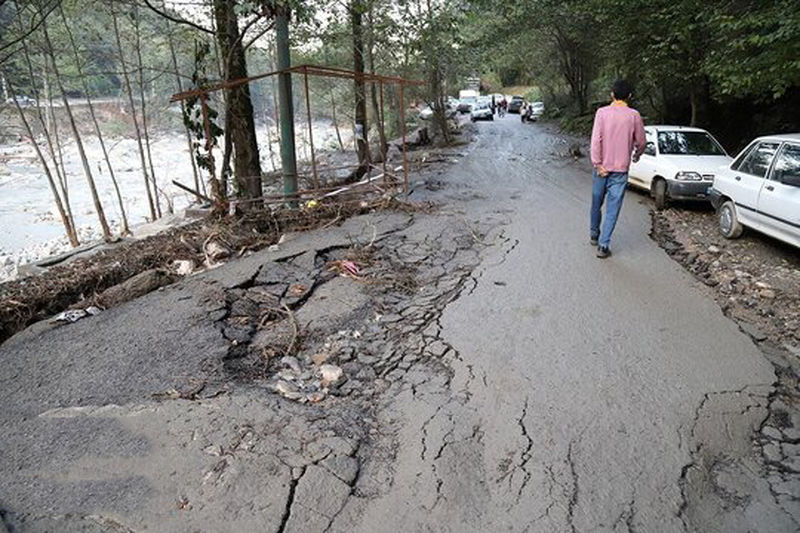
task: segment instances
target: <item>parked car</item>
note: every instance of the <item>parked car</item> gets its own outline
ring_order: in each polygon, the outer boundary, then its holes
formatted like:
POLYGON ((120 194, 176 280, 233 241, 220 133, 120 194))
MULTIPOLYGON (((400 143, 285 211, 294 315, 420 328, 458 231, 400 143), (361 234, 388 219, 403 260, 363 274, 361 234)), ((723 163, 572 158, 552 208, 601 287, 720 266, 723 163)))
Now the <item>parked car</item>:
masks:
POLYGON ((716 173, 721 167, 729 164, 732 160, 712 135, 703 129, 679 126, 645 126, 646 148, 639 161, 631 164, 628 179, 630 185, 649 191, 654 198, 657 209, 664 209, 670 200, 707 200, 709 191, 716 173))
POLYGON ((508 104, 508 113, 519 113, 524 101, 522 96, 516 95, 511 98, 508 104))
POLYGON ((716 176, 711 193, 711 201, 717 211, 721 234, 731 239, 741 236, 744 226, 754 229, 800 248, 800 133, 757 138, 737 156, 733 162, 716 176))
MULTIPOLYGON (((433 115, 433 108, 428 105, 421 109, 419 116, 421 120, 430 120, 433 115)), ((445 105, 445 114, 447 118, 452 118, 456 114, 457 108, 452 106, 449 100, 445 105)))
POLYGON ((540 118, 543 114, 545 109, 543 102, 534 102, 527 105, 524 109, 525 111, 522 115, 522 122, 534 122, 540 118))
POLYGON ((490 101, 483 100, 476 103, 471 112, 471 120, 474 122, 478 120, 494 120, 494 115, 492 111, 490 101))

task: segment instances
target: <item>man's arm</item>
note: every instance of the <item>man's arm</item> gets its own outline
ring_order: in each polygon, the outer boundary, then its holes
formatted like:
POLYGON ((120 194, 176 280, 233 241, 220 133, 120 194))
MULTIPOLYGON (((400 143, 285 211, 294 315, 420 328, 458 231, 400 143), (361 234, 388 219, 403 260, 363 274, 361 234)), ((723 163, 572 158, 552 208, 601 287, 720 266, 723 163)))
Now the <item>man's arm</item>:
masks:
POLYGON ((595 116, 591 138, 591 161, 593 166, 596 167, 602 163, 602 116, 599 109, 595 116))
POLYGON ((634 121, 634 141, 635 149, 633 159, 634 162, 638 161, 641 156, 644 152, 646 147, 646 138, 643 121, 640 114, 637 111, 634 121))
POLYGON ((602 133, 603 127, 603 116, 599 108, 595 116, 591 139, 591 161, 593 166, 597 171, 600 176, 605 176, 608 172, 602 167, 603 157, 603 137, 602 133))

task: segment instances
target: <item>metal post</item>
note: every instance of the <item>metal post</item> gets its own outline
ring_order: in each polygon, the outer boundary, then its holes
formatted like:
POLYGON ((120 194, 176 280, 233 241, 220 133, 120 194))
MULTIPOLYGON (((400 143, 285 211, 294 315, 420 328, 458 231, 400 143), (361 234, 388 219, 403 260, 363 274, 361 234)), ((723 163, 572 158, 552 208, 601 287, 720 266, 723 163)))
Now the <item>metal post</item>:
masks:
MULTIPOLYGON (((289 9, 281 6, 278 10, 276 21, 277 68, 280 72, 278 76, 278 91, 281 137, 281 156, 284 184, 284 192, 286 196, 293 195, 297 190, 297 172, 293 108, 292 101, 292 86, 291 73, 287 71, 291 66, 289 34, 289 9)), ((294 200, 290 205, 297 205, 294 200)))
POLYGON ((312 170, 314 185, 317 189, 320 187, 317 170, 314 145, 310 101, 309 92, 308 75, 307 68, 304 68, 304 79, 305 97, 307 116, 311 157, 312 170))
POLYGON ((407 200, 409 192, 408 181, 407 163, 406 144, 406 126, 405 119, 404 96, 404 85, 401 81, 399 84, 399 100, 401 124, 401 131, 402 135, 401 139, 402 145, 402 156, 403 178, 404 199, 407 200))

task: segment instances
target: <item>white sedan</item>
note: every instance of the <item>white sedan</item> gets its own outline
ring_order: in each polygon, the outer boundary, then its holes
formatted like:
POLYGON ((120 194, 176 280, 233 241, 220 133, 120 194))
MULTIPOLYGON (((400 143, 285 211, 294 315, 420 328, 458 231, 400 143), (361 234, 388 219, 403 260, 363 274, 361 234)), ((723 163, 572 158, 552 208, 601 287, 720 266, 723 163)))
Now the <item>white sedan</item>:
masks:
POLYGON ((474 123, 477 120, 494 120, 494 115, 489 102, 485 101, 479 101, 473 107, 471 111, 471 119, 474 123))
POLYGON ((744 225, 800 248, 800 133, 757 138, 739 154, 730 166, 720 172, 715 180, 711 194, 711 202, 717 208, 721 234, 727 238, 738 238, 742 233, 744 225))
POLYGON ((629 171, 629 184, 648 191, 655 198, 656 209, 663 209, 671 199, 684 200, 706 200, 715 175, 720 168, 729 164, 732 160, 712 135, 703 129, 679 126, 646 126, 645 130, 646 136, 646 149, 639 161, 631 164, 629 171))

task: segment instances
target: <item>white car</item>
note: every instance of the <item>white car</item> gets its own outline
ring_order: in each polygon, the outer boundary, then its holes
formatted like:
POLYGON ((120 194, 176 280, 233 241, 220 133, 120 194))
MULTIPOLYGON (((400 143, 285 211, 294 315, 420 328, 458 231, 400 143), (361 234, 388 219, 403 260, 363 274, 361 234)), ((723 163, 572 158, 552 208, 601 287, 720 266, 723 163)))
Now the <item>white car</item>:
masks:
POLYGON ((471 120, 474 122, 478 120, 494 120, 494 115, 491 108, 490 102, 484 101, 479 100, 472 108, 471 113, 471 120))
MULTIPOLYGON (((433 116, 434 112, 432 108, 427 104, 419 113, 419 118, 423 120, 430 120, 433 116)), ((457 107, 454 107, 450 101, 445 103, 444 113, 445 112, 445 117, 449 118, 453 117, 457 111, 457 107)))
POLYGON ((711 193, 711 202, 717 210, 721 234, 727 238, 738 238, 742 233, 744 225, 800 248, 800 133, 756 138, 746 147, 727 168, 720 172, 715 179, 711 193))
POLYGON ((632 163, 629 169, 629 185, 649 191, 654 198, 657 209, 663 209, 671 199, 684 200, 706 200, 716 172, 723 166, 728 165, 732 160, 712 135, 703 129, 679 126, 658 126, 645 126, 646 140, 646 149, 638 162, 632 163))

